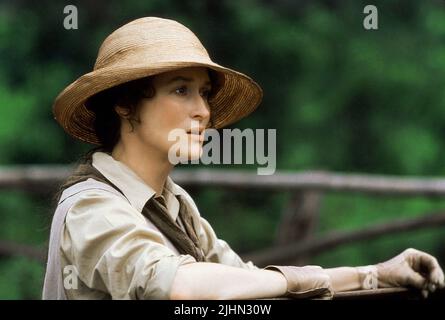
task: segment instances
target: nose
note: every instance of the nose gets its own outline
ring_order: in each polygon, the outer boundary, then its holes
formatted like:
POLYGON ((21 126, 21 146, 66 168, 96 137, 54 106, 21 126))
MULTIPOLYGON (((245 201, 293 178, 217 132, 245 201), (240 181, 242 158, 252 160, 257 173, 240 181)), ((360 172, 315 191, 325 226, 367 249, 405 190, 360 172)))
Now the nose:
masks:
POLYGON ((207 100, 200 95, 199 94, 196 100, 195 98, 194 106, 192 112, 192 118, 198 120, 198 119, 202 121, 204 120, 208 120, 210 117, 210 108, 207 100))

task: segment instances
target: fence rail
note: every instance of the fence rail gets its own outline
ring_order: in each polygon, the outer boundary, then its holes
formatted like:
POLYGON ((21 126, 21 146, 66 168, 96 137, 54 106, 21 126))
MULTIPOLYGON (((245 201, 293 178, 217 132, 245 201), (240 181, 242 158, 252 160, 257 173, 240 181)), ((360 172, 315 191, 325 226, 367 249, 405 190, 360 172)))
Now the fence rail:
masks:
MULTIPOLYGON (((404 177, 380 175, 340 173, 335 173, 320 171, 308 171, 300 173, 281 171, 276 171, 274 175, 261 176, 252 171, 238 170, 198 169, 194 170, 184 169, 177 169, 172 173, 172 177, 177 183, 192 186, 214 186, 223 187, 264 189, 281 191, 304 190, 355 192, 413 196, 413 195, 426 196, 445 196, 445 179, 425 177, 404 177)), ((31 165, 29 166, 0 166, 0 189, 9 188, 14 188, 27 190, 37 188, 34 192, 45 192, 42 186, 53 186, 66 177, 72 170, 72 166, 56 165, 31 165)))

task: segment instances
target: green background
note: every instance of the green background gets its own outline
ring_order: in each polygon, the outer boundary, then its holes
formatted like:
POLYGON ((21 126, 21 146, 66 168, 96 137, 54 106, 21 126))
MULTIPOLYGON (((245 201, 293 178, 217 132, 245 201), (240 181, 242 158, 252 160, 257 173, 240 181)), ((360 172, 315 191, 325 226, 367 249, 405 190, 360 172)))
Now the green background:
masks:
MULTIPOLYGON (((67 136, 52 118, 51 107, 55 97, 67 85, 81 75, 91 70, 100 44, 109 33, 130 20, 144 16, 158 16, 175 19, 191 28, 202 41, 215 61, 250 75, 264 88, 264 99, 256 113, 236 124, 237 128, 277 128, 277 170, 317 170, 440 177, 444 175, 445 123, 445 6, 443 1, 424 0, 372 1, 379 11, 379 30, 369 31, 363 28, 363 9, 370 1, 186 1, 182 0, 120 1, 42 1, 10 1, 0 3, 0 165, 31 164, 71 164, 91 147, 67 136), (76 5, 78 12, 78 30, 65 30, 63 7, 70 4, 76 5)), ((244 191, 216 188, 196 188, 190 191, 204 217, 209 220, 219 236, 241 254, 273 244, 281 212, 290 196, 285 192, 244 191)), ((339 230, 350 230, 395 219, 414 217, 445 206, 444 199, 380 197, 341 193, 327 193, 323 198, 317 233, 339 230)), ((445 264, 445 232, 443 227, 383 237, 377 240, 349 244, 312 258, 309 262, 329 266, 370 264, 384 260, 409 247, 427 250, 445 264)), ((40 196, 24 192, 0 190, 0 239, 45 248, 53 206, 50 195, 40 196)), ((43 264, 21 257, 0 257, 0 299, 39 299, 44 271, 43 264)), ((238 166, 229 168, 257 170, 252 166, 238 166)))

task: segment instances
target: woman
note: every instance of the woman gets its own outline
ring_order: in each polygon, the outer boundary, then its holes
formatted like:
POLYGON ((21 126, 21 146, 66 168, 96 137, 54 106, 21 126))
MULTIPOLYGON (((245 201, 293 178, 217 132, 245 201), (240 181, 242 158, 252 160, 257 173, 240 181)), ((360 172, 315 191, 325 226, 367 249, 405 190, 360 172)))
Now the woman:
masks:
POLYGON ((246 116, 256 108, 262 97, 261 88, 249 77, 212 62, 202 44, 190 30, 175 21, 150 17, 135 20, 114 31, 102 45, 93 71, 77 79, 58 96, 53 107, 55 118, 68 134, 83 141, 98 145, 77 168, 61 188, 60 200, 53 220, 43 298, 48 299, 240 299, 278 297, 332 297, 334 292, 392 286, 410 286, 431 291, 444 284, 443 272, 434 257, 410 248, 390 261, 372 266, 324 269, 318 266, 293 267, 289 266, 270 266, 261 270, 251 262, 243 262, 225 241, 218 239, 208 222, 202 217, 190 196, 170 179, 169 174, 174 166, 169 159, 169 152, 176 141, 169 141, 169 133, 181 129, 187 140, 174 155, 184 159, 198 159, 202 152, 204 128, 221 128, 246 116))

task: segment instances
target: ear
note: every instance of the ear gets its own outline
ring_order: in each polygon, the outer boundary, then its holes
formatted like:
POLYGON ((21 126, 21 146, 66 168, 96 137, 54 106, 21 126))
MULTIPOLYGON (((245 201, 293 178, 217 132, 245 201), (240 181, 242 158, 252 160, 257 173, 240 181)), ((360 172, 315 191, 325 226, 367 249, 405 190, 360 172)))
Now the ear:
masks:
POLYGON ((128 113, 129 110, 118 105, 117 104, 114 108, 115 112, 122 118, 127 119, 129 118, 129 114, 128 113))

